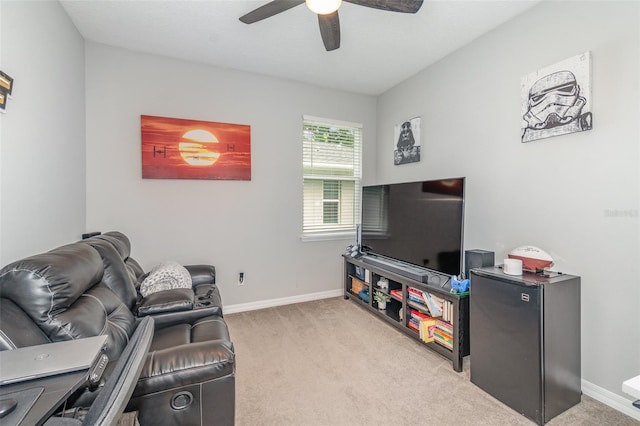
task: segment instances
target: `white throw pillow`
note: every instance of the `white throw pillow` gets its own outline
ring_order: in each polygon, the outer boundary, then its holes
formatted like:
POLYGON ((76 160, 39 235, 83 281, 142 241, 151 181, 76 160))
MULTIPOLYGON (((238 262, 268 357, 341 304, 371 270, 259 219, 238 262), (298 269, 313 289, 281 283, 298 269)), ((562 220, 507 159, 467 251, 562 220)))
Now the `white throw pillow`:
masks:
POLYGON ((139 291, 143 297, 155 292, 177 288, 192 288, 192 282, 191 276, 185 267, 174 261, 167 261, 161 263, 154 267, 146 278, 141 283, 139 291))

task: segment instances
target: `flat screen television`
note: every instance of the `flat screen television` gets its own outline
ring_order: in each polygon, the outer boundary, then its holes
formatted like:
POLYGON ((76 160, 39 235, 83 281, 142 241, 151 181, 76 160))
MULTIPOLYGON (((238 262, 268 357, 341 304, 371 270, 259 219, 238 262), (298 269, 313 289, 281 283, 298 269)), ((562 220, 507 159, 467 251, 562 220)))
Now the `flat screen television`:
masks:
POLYGON ((416 182, 362 186, 361 250, 451 275, 460 275, 462 270, 462 262, 464 207, 464 177, 416 182))

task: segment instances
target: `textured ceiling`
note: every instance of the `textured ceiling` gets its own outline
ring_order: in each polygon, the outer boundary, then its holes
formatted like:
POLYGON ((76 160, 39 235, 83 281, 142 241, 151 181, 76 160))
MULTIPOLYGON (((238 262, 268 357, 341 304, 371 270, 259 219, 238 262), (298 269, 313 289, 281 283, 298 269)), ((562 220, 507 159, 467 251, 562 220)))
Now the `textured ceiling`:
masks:
POLYGON ((200 1, 175 0, 171 1, 63 1, 61 3, 82 35, 86 40, 137 51, 290 79, 326 87, 373 95, 380 94, 452 52, 531 7, 539 1, 512 0, 492 1, 425 0, 421 10, 414 15, 381 11, 344 2, 339 10, 342 36, 340 49, 328 52, 323 48, 316 15, 303 4, 266 20, 249 25, 240 22, 238 18, 267 1, 220 0, 200 1))

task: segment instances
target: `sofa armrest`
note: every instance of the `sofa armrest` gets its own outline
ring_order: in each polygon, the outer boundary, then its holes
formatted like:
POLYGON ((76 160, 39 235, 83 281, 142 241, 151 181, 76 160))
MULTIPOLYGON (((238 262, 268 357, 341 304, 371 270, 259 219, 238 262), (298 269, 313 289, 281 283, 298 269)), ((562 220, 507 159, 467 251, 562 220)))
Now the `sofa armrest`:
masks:
POLYGON ((147 360, 138 381, 133 397, 149 394, 188 385, 200 383, 235 374, 235 357, 232 343, 225 340, 213 340, 209 341, 187 344, 152 352, 147 355, 147 360))
POLYGON ((192 282, 194 287, 201 284, 215 284, 216 273, 214 265, 185 265, 185 267, 190 274, 192 279, 192 282))
POLYGON ((178 288, 167 290, 151 293, 141 300, 138 306, 138 316, 152 315, 162 313, 179 312, 193 309, 194 303, 194 291, 190 288, 178 288))
POLYGON ((175 312, 166 312, 153 315, 155 322, 155 326, 156 330, 180 324, 191 323, 208 316, 215 316, 222 317, 222 309, 220 306, 200 307, 196 304, 192 310, 188 310, 175 312))

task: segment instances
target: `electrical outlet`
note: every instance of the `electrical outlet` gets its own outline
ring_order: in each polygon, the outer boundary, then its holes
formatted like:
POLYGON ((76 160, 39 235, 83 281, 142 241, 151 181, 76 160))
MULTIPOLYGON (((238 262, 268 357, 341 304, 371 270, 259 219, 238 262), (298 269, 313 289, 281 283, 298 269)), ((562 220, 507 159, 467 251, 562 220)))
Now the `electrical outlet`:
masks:
POLYGON ((240 272, 238 278, 238 286, 243 286, 245 283, 245 279, 244 272, 240 272))

